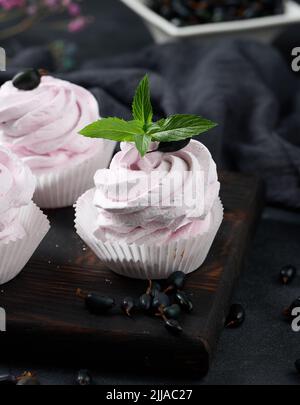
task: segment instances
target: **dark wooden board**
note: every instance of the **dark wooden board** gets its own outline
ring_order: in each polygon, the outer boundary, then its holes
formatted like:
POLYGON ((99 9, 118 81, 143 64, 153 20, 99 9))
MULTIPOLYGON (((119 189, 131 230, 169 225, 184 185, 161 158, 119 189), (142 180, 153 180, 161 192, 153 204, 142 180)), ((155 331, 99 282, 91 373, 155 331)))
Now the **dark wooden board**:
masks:
POLYGON ((129 319, 119 313, 109 316, 96 317, 87 313, 82 302, 74 295, 77 288, 96 291, 114 297, 118 300, 129 295, 138 296, 146 287, 146 282, 127 279, 116 275, 103 266, 76 234, 73 227, 73 209, 56 210, 47 212, 52 225, 51 230, 24 270, 16 279, 0 288, 0 306, 7 311, 7 333, 0 333, 1 357, 7 355, 12 362, 15 358, 27 357, 39 359, 43 361, 52 360, 57 364, 60 360, 65 366, 75 362, 81 365, 95 362, 103 367, 124 368, 150 367, 160 371, 167 370, 196 372, 197 375, 206 373, 230 303, 230 299, 235 282, 240 272, 247 248, 262 206, 262 190, 261 183, 253 177, 228 173, 220 173, 221 196, 225 209, 225 218, 208 257, 201 269, 189 276, 186 289, 192 296, 195 307, 194 313, 182 318, 184 333, 180 338, 170 335, 159 320, 139 315, 133 319, 129 319))

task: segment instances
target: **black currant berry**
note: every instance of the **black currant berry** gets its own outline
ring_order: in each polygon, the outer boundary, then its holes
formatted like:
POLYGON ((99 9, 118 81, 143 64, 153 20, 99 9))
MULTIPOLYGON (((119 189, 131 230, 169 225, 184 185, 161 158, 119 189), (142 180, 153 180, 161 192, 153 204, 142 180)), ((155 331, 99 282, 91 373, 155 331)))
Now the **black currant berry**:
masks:
POLYGON ((133 298, 131 297, 128 297, 124 298, 121 304, 121 308, 125 314, 129 317, 131 317, 131 312, 135 307, 135 302, 133 298))
POLYGON ((185 284, 186 278, 186 274, 180 271, 177 271, 170 275, 166 282, 167 287, 168 288, 164 291, 167 292, 174 290, 182 290, 185 284))
POLYGON ((168 331, 172 333, 177 335, 182 333, 183 331, 183 329, 177 320, 171 319, 169 319, 165 321, 165 326, 168 331))
POLYGON ((75 382, 76 385, 83 386, 88 386, 93 384, 92 376, 91 375, 89 371, 85 369, 83 369, 78 372, 75 382))
POLYGON ((298 373, 300 373, 300 359, 297 359, 295 362, 295 367, 298 373))
POLYGON ((187 146, 190 143, 191 139, 192 138, 188 138, 183 140, 170 142, 160 142, 158 147, 155 151, 155 152, 159 151, 160 152, 166 153, 175 152, 180 150, 187 146))
POLYGON ((85 303, 90 312, 95 313, 102 313, 107 311, 111 309, 115 306, 115 300, 109 297, 100 296, 95 294, 88 294, 88 295, 85 300, 85 303))
POLYGON ((161 292, 162 288, 160 283, 155 281, 153 281, 151 287, 151 294, 153 298, 158 292, 161 292))
POLYGON ((292 321, 295 316, 296 315, 292 315, 293 309, 296 308, 300 308, 300 297, 299 297, 293 301, 290 305, 290 306, 284 309, 283 311, 283 315, 286 317, 288 321, 292 321))
POLYGON ((153 309, 157 310, 162 307, 169 307, 170 305, 170 298, 165 294, 166 293, 158 292, 153 299, 152 306, 153 309))
POLYGON ((175 320, 179 318, 181 314, 181 310, 179 306, 180 305, 174 304, 172 305, 163 309, 163 314, 167 317, 165 318, 171 319, 175 319, 175 320))
POLYGON ((41 77, 46 74, 46 71, 42 70, 34 69, 28 69, 28 70, 21 72, 14 76, 12 80, 13 86, 20 90, 28 91, 32 90, 36 88, 40 85, 41 81, 41 77))
POLYGON ((139 308, 144 311, 147 312, 150 310, 152 303, 152 296, 146 293, 139 298, 139 308))
POLYGON ((183 310, 188 313, 192 312, 193 310, 193 304, 190 298, 182 291, 177 291, 175 295, 175 299, 183 310))
POLYGON ((231 307, 228 315, 225 322, 225 327, 228 328, 235 328, 239 326, 244 322, 245 318, 245 311, 243 307, 239 304, 233 304, 231 307))
POLYGON ((288 266, 284 266, 280 271, 280 273, 279 278, 282 284, 287 284, 291 282, 293 280, 297 273, 297 271, 295 267, 291 265, 286 265, 288 266))
POLYGON ((83 293, 79 288, 76 295, 83 299, 84 299, 86 307, 91 313, 96 315, 105 313, 112 309, 115 305, 115 300, 112 298, 98 295, 98 294, 91 293, 87 294, 83 293))

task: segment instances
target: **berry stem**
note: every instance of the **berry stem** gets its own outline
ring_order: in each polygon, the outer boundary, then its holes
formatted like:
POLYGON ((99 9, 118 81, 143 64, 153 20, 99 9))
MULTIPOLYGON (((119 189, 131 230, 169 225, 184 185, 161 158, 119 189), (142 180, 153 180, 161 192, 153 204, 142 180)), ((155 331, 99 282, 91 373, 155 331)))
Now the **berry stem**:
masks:
POLYGON ((16 376, 16 381, 20 381, 23 378, 27 377, 32 378, 36 376, 36 373, 35 372, 25 371, 23 374, 17 377, 16 376))
POLYGON ((167 317, 165 315, 163 311, 165 307, 163 306, 165 305, 160 305, 160 307, 158 309, 159 312, 155 315, 158 317, 161 317, 165 322, 167 321, 167 317))
POLYGON ((153 284, 152 280, 147 280, 149 281, 149 285, 146 291, 146 294, 149 295, 151 294, 153 284))
POLYGON ((48 70, 41 68, 42 69, 38 69, 38 72, 41 77, 44 76, 50 75, 49 74, 48 70))
POLYGON ((76 291, 76 296, 82 299, 86 299, 87 295, 87 293, 85 293, 82 289, 78 288, 76 291))
POLYGON ((174 290, 174 286, 171 285, 165 289, 164 292, 165 294, 169 294, 168 293, 173 291, 174 290))

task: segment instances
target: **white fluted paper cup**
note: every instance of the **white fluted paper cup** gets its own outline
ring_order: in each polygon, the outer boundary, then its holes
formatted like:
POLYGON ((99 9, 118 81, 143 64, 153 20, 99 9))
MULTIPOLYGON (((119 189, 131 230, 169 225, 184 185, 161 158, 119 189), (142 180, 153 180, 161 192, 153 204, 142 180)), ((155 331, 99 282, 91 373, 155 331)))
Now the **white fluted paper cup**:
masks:
POLYGON ((171 274, 176 271, 181 271, 187 274, 196 270, 202 265, 206 258, 221 224, 223 219, 223 208, 220 198, 216 200, 212 209, 212 220, 211 225, 208 231, 192 238, 179 240, 161 245, 149 244, 139 245, 114 242, 103 242, 97 239, 93 234, 93 226, 96 222, 97 215, 97 211, 93 204, 93 198, 95 189, 91 189, 79 198, 75 207, 76 211, 75 222, 76 231, 84 241, 94 252, 102 262, 106 264, 108 268, 121 275, 138 279, 165 279, 171 274))
POLYGON ((11 239, 4 242, 0 242, 0 285, 4 284, 11 280, 19 274, 32 256, 35 251, 49 230, 50 226, 48 219, 36 205, 32 201, 30 204, 19 209, 19 220, 26 232, 25 236, 19 239, 11 239))
POLYGON ((78 198, 87 190, 93 187, 93 180, 95 173, 98 169, 102 169, 108 167, 114 151, 116 143, 112 141, 105 141, 102 148, 98 148, 93 156, 79 163, 71 164, 68 168, 56 169, 52 171, 36 175, 37 182, 36 189, 33 199, 36 204, 40 207, 49 209, 66 207, 74 205, 78 198))

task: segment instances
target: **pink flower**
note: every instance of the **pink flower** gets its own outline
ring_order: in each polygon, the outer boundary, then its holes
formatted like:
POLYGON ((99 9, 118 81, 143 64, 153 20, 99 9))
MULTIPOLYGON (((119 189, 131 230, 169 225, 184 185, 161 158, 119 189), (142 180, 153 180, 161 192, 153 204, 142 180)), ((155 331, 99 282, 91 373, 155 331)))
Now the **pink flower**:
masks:
POLYGON ((27 0, 0 0, 0 6, 1 6, 6 10, 10 10, 14 8, 23 7, 25 5, 26 1, 27 0))
POLYGON ((68 11, 71 16, 79 16, 81 12, 81 8, 80 7, 77 3, 71 2, 68 6, 68 11))
POLYGON ((58 0, 44 0, 44 4, 48 7, 51 8, 55 8, 59 5, 60 1, 58 0))
POLYGON ((81 11, 80 0, 0 0, 0 10, 5 11, 5 14, 9 15, 11 11, 17 8, 24 8, 24 13, 30 16, 36 16, 34 15, 42 16, 43 19, 52 14, 64 12, 64 19, 67 13, 69 16, 69 23, 65 24, 70 32, 76 32, 80 31, 86 27, 92 19, 87 16, 82 15, 81 11))
POLYGON ((71 21, 68 25, 68 30, 71 32, 77 32, 82 30, 89 24, 89 20, 88 18, 83 16, 79 16, 71 21))

